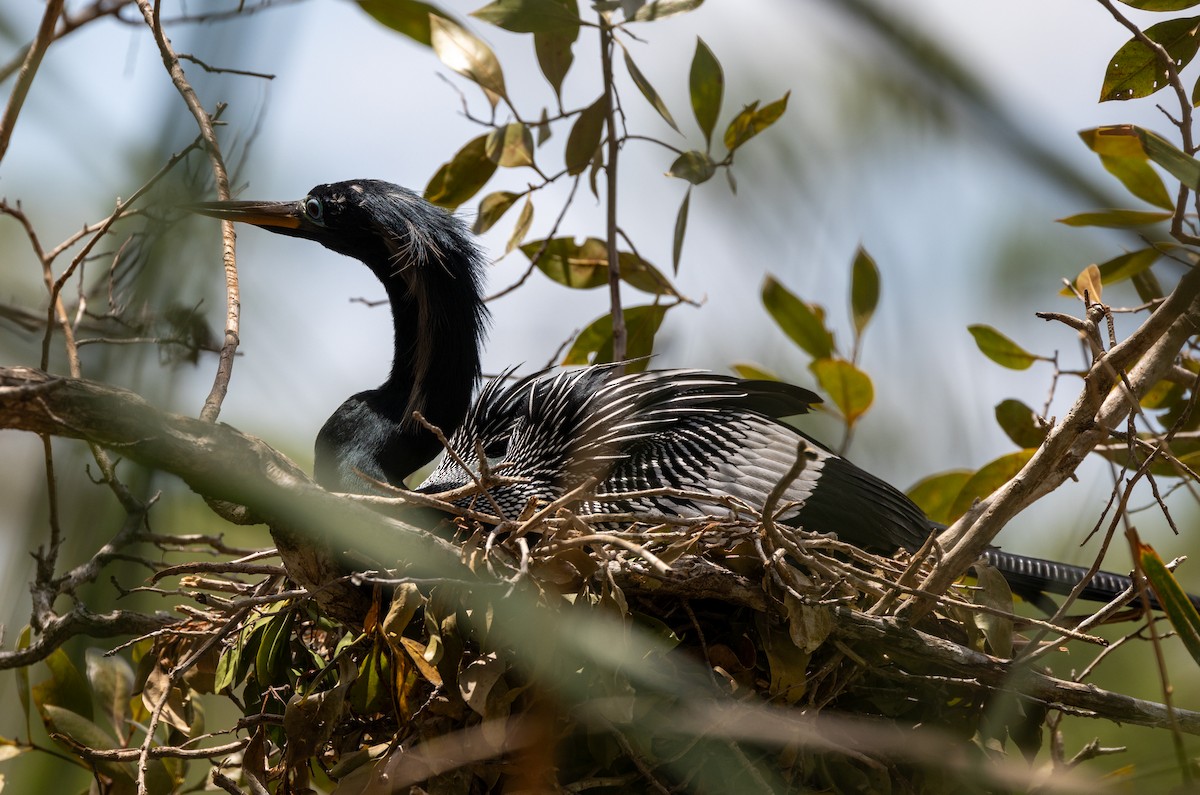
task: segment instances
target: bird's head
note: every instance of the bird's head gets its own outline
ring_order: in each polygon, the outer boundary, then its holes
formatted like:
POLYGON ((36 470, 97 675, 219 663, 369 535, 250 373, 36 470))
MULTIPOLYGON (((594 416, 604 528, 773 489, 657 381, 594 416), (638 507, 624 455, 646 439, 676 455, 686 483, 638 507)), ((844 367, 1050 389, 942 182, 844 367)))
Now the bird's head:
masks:
POLYGON ((368 265, 385 284, 397 279, 408 283, 418 277, 408 269, 434 265, 446 276, 471 285, 478 281, 480 255, 465 225, 451 214, 430 204, 409 189, 381 180, 361 179, 315 186, 304 198, 294 201, 225 201, 192 204, 192 211, 218 218, 251 224, 276 233, 312 240, 334 251, 358 259, 368 265))

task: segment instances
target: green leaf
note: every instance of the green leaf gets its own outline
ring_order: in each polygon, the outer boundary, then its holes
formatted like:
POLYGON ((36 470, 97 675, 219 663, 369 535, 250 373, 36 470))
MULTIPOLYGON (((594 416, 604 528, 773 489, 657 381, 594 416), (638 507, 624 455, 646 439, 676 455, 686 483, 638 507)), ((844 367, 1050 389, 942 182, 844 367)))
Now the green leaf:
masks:
POLYGON ((1153 247, 1123 254, 1104 263, 1099 266, 1102 282, 1107 285, 1116 283, 1133 277, 1149 268, 1162 256, 1162 252, 1153 247))
POLYGON ((1176 11, 1186 9, 1194 6, 1200 3, 1200 0, 1121 0, 1125 5, 1142 10, 1156 12, 1176 11))
POLYGON ((1200 190, 1200 162, 1180 150, 1164 138, 1152 132, 1139 127, 1135 129, 1145 152, 1150 159, 1161 166, 1185 186, 1192 190, 1200 190))
MULTIPOLYGON (((548 241, 534 241, 521 246, 522 252, 532 260, 545 243, 545 248, 537 262, 538 268, 554 281, 571 288, 590 289, 608 284, 608 251, 605 241, 595 238, 588 238, 580 245, 571 237, 561 237, 548 241)), ((632 253, 617 252, 621 279, 637 289, 660 295, 677 295, 668 280, 651 264, 632 253)))
POLYGON ((968 331, 972 334, 979 348, 986 356, 1002 366, 1016 370, 1023 370, 1028 368, 1041 357, 1029 353, 1005 336, 988 325, 973 325, 968 327, 968 331))
MULTIPOLYGON (((42 709, 42 715, 48 734, 68 738, 78 744, 98 750, 110 750, 120 747, 114 738, 101 727, 88 718, 63 707, 47 704, 42 709)), ((108 776, 125 781, 128 789, 124 790, 117 786, 117 791, 131 791, 136 774, 131 764, 106 761, 99 761, 95 763, 98 769, 108 776)), ((71 745, 64 744, 69 750, 71 745)))
POLYGON ((706 139, 706 147, 711 149, 711 136, 721 109, 724 83, 723 71, 715 56, 702 39, 697 38, 697 45, 690 69, 689 84, 691 101, 695 117, 706 139))
POLYGON ((241 661, 242 645, 240 641, 222 651, 219 657, 214 678, 214 693, 223 693, 240 683, 236 676, 241 661))
POLYGON ((495 106, 499 98, 507 96, 503 74, 499 61, 489 47, 482 41, 453 21, 437 16, 430 16, 431 44, 439 59, 449 68, 481 86, 487 94, 490 103, 495 106))
POLYGON ((1007 482, 1023 468, 1037 450, 1031 449, 1023 449, 1000 457, 987 464, 972 475, 965 484, 957 496, 949 513, 949 521, 955 520, 969 509, 977 499, 986 497, 1007 482))
POLYGON ((382 24, 426 46, 431 46, 431 34, 430 19, 431 15, 445 19, 449 19, 448 15, 436 6, 415 0, 359 0, 359 4, 363 10, 382 24))
POLYGON ((759 109, 757 100, 745 107, 728 126, 724 134, 723 143, 730 153, 776 122, 785 112, 790 95, 790 91, 781 98, 759 109))
MULTIPOLYGON (((1187 390, 1182 386, 1162 378, 1143 394, 1139 402, 1144 409, 1157 410, 1164 410, 1176 405, 1184 398, 1187 390)), ((1175 447, 1172 443, 1172 453, 1175 447)))
POLYGON ((1200 188, 1200 161, 1184 153, 1168 140, 1153 132, 1134 125, 1116 125, 1097 128, 1083 133, 1085 142, 1100 154, 1120 157, 1147 158, 1161 166, 1185 186, 1193 190, 1200 188))
MULTIPOLYGON (((632 306, 622 310, 626 328, 626 371, 639 372, 645 369, 648 363, 647 357, 652 353, 654 337, 660 327, 668 307, 660 305, 632 306)), ((613 361, 613 339, 611 314, 607 314, 592 322, 578 335, 562 361, 563 365, 599 364, 613 361)))
MULTIPOLYGON (((1168 85, 1168 74, 1155 52, 1136 38, 1131 39, 1118 50, 1109 63, 1101 90, 1100 101, 1123 100, 1149 96, 1168 85)), ((1182 18, 1164 21, 1143 30, 1147 37, 1164 48, 1179 70, 1193 59, 1200 47, 1200 18, 1182 18)))
POLYGON ((544 33, 578 31, 580 19, 577 13, 569 6, 555 0, 495 0, 487 5, 470 13, 474 17, 514 33, 544 33))
POLYGON ((1151 204, 1173 211, 1174 204, 1161 178, 1147 162, 1148 157, 1134 131, 1126 130, 1121 134, 1112 134, 1108 132, 1119 128, 1108 127, 1085 130, 1079 133, 1082 140, 1100 156, 1103 167, 1119 180, 1135 196, 1151 204))
POLYGON ((1078 134, 1088 148, 1100 156, 1147 160, 1148 155, 1140 139, 1137 126, 1128 124, 1121 125, 1108 125, 1082 130, 1078 134))
POLYGON ((741 377, 752 380, 781 381, 782 379, 777 375, 756 365, 748 363, 734 363, 731 368, 741 377))
MULTIPOLYGON (((1098 268, 1102 284, 1109 285, 1136 277, 1148 269, 1163 255, 1158 248, 1150 247, 1136 251, 1124 253, 1104 263, 1100 264, 1098 268)), ((1060 294, 1067 296, 1074 295, 1069 288, 1063 288, 1060 294)))
POLYGON ((1165 613, 1189 653, 1197 664, 1200 664, 1200 614, 1172 573, 1166 566, 1153 548, 1136 540, 1140 566, 1165 613))
POLYGON ((1131 194, 1151 204, 1172 211, 1174 204, 1161 178, 1148 163, 1140 160, 1101 156, 1101 165, 1121 182, 1131 194))
POLYGON ((600 145, 607 114, 607 105, 602 94, 594 103, 582 111, 573 125, 568 137, 565 153, 565 161, 569 175, 573 176, 582 173, 595 157, 600 145))
POLYGON ((638 290, 656 295, 663 296, 680 297, 666 277, 654 265, 632 252, 618 251, 618 266, 621 280, 638 290))
POLYGON ((390 678, 390 666, 387 655, 383 652, 387 645, 377 641, 359 666, 358 675, 350 687, 349 702, 356 713, 366 715, 392 709, 388 686, 390 678))
POLYGON ((974 473, 969 470, 951 470, 922 479, 908 490, 907 495, 933 521, 948 525, 952 520, 951 511, 957 497, 974 473))
POLYGON ((533 136, 529 127, 521 123, 511 123, 493 130, 487 135, 485 147, 488 157, 501 167, 512 168, 533 165, 533 136))
POLYGON ((799 703, 807 689, 807 671, 812 656, 794 645, 790 633, 759 619, 759 636, 762 642, 770 678, 768 691, 773 701, 793 705, 799 703))
MULTIPOLYGON (((553 0, 556 4, 561 5, 565 12, 575 16, 575 24, 571 26, 564 26, 548 32, 537 32, 533 34, 535 51, 540 69, 553 89, 561 107, 561 91, 563 82, 573 63, 573 45, 579 37, 579 27, 576 3, 572 0, 553 0)), ((543 129, 548 137, 549 124, 539 127, 539 146, 543 141, 543 129)))
MULTIPOLYGON (((15 670, 17 694, 23 710, 26 726, 26 736, 29 737, 30 702, 31 692, 29 676, 29 668, 25 666, 18 666, 15 670)), ((31 641, 32 629, 30 625, 25 625, 19 633, 14 647, 17 652, 29 648, 31 641)))
POLYGON ((681 178, 693 184, 701 184, 707 181, 715 174, 716 164, 708 154, 697 150, 693 150, 682 153, 674 162, 667 173, 671 176, 681 178))
POLYGON ((424 198, 432 203, 447 209, 453 210, 476 194, 487 182, 496 170, 497 164, 487 154, 487 135, 483 135, 469 141, 451 160, 440 167, 425 189, 424 198))
POLYGON ((591 289, 608 283, 608 261, 607 248, 603 240, 588 237, 581 246, 572 236, 553 238, 549 242, 542 240, 532 241, 519 247, 531 261, 541 251, 541 255, 537 261, 537 267, 552 280, 567 287, 578 289, 591 289))
POLYGON ((287 675, 291 660, 291 630, 296 611, 289 609, 273 616, 266 625, 257 652, 255 663, 255 671, 259 684, 265 687, 287 684, 287 675))
POLYGON ((54 705, 46 705, 43 709, 47 730, 73 739, 83 745, 100 750, 107 750, 119 747, 114 737, 101 727, 85 717, 68 709, 54 705))
POLYGON ((105 656, 102 650, 90 647, 85 653, 87 679, 101 707, 117 735, 123 736, 126 730, 130 711, 129 705, 134 685, 134 672, 129 663, 119 655, 105 656))
POLYGON ((1022 402, 1015 399, 1006 399, 995 406, 995 416, 998 423, 1012 441, 1020 448, 1035 448, 1041 445, 1047 433, 1048 429, 1039 423, 1033 410, 1022 402))
POLYGON ((873 315, 877 305, 880 293, 880 275, 877 265, 867 251, 861 245, 856 252, 852 265, 851 284, 851 308, 856 334, 861 335, 873 315))
POLYGON ((651 21, 664 18, 693 10, 701 5, 704 0, 657 0, 641 7, 635 12, 630 21, 651 21))
POLYGON ((872 379, 851 363, 841 359, 824 358, 814 360, 809 366, 822 390, 830 397, 833 403, 839 410, 848 426, 852 426, 871 406, 874 397, 872 379))
POLYGON ((662 98, 637 67, 627 51, 625 51, 624 58, 627 69, 633 81, 646 99, 655 109, 659 114, 676 132, 681 132, 662 98))
POLYGON ((537 131, 536 143, 539 148, 547 141, 551 138, 552 134, 551 126, 548 117, 548 110, 543 106, 539 122, 534 125, 537 131))
POLYGON ((779 327, 800 347, 816 359, 830 358, 834 352, 833 334, 825 327, 823 310, 818 306, 809 304, 801 300, 776 281, 773 277, 767 275, 762 290, 762 298, 764 305, 779 327))
POLYGON ((45 706, 51 705, 65 709, 91 720, 93 712, 90 686, 63 649, 59 648, 46 657, 43 661, 50 671, 50 678, 32 686, 32 701, 44 715, 45 706))
POLYGON ((1141 301, 1148 303, 1162 299, 1165 294, 1157 278, 1151 270, 1146 270, 1134 275, 1131 280, 1141 301))
POLYGON ((506 244, 505 254, 511 253, 523 241, 531 226, 532 222, 534 209, 531 201, 531 197, 527 196, 525 204, 523 206, 509 239, 506 244))
POLYGON ((679 208, 674 227, 672 254, 673 273, 677 275, 681 258, 681 253, 685 235, 689 210, 691 188, 689 187, 679 208))
POLYGON ((477 215, 472 230, 475 234, 482 234, 490 229, 511 207, 520 196, 520 194, 504 191, 489 193, 480 203, 477 215))
POLYGON ((1011 617, 1014 605, 1012 592, 1003 575, 993 566, 977 563, 975 567, 977 586, 972 592, 972 602, 1010 615, 1003 615, 994 612, 972 611, 972 619, 975 625, 982 632, 993 655, 1006 659, 1011 659, 1013 655, 1013 621, 1011 617))
POLYGON ((1082 213, 1063 218, 1057 219, 1059 223, 1074 227, 1093 226, 1112 228, 1133 228, 1147 226, 1170 220, 1174 214, 1170 212, 1138 211, 1132 210, 1114 209, 1101 211, 1082 213))

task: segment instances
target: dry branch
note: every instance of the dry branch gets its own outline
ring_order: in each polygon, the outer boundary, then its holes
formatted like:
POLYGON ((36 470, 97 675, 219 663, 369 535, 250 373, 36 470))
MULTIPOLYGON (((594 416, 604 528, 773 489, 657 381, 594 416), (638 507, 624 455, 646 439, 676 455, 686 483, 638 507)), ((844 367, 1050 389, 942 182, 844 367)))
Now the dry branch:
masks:
MULTIPOLYGON (((1170 371, 1183 344, 1200 330, 1200 270, 1192 269, 1182 277, 1177 287, 1131 335, 1095 360, 1085 376, 1083 388, 1063 420, 1051 428, 1040 448, 1014 478, 948 528, 939 539, 946 553, 921 588, 939 594, 967 570, 1011 518, 1068 479, 1088 453, 1125 419, 1133 408, 1135 397, 1140 397, 1170 371), (1134 396, 1117 387, 1122 373, 1128 373, 1134 396)), ((930 608, 930 601, 921 598, 906 605, 901 614, 911 618, 930 608)))

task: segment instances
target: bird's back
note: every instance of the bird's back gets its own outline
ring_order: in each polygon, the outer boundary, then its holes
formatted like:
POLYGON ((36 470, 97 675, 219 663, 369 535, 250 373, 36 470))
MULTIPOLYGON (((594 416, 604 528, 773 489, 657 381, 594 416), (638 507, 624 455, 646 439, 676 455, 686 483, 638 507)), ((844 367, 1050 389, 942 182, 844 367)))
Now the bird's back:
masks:
MULTIPOLYGON (((735 515, 740 504, 757 513, 800 455, 805 466, 779 498, 782 521, 837 535, 849 543, 888 554, 899 548, 916 549, 930 532, 930 524, 918 508, 896 489, 833 453, 781 420, 785 417, 806 413, 820 398, 807 390, 778 382, 747 380, 696 370, 664 370, 624 375, 607 366, 525 378, 506 388, 494 381, 487 386, 451 444, 465 465, 479 474, 478 444, 497 473, 524 481, 491 488, 492 500, 513 519, 533 496, 546 503, 595 477, 595 497, 580 509, 598 513, 638 510, 686 517, 735 515), (611 496, 649 490, 655 494, 616 499, 611 496)), ((471 476, 448 456, 421 489, 433 492, 471 483, 471 476)), ((492 511, 493 503, 479 501, 478 509, 492 511)))

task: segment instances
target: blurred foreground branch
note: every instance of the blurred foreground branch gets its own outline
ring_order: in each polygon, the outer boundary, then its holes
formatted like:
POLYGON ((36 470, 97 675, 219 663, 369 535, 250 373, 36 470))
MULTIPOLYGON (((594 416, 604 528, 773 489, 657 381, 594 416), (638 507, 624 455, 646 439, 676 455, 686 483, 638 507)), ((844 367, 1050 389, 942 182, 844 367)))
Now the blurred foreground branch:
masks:
MULTIPOLYGON (((130 391, 85 380, 58 378, 30 368, 0 368, 0 428, 86 439, 143 464, 175 474, 206 499, 245 505, 250 514, 270 527, 290 576, 310 591, 330 616, 358 625, 367 611, 363 592, 345 577, 336 548, 346 542, 337 529, 350 528, 369 555, 390 554, 389 566, 402 560, 408 576, 427 575, 485 582, 461 564, 459 547, 418 527, 382 515, 354 501, 320 489, 288 459, 258 439, 226 426, 161 412, 130 391)), ((1167 707, 1085 685, 1064 681, 899 624, 893 620, 868 617, 845 607, 834 607, 833 635, 880 668, 893 668, 900 676, 950 675, 985 690, 1014 692, 1029 700, 1088 716, 1154 727, 1168 725, 1167 707)), ((627 567, 599 576, 610 577, 630 597, 662 597, 665 593, 687 598, 724 599, 759 610, 773 608, 770 599, 754 595, 753 580, 730 574, 727 594, 715 568, 698 572, 682 560, 666 575, 627 567)), ((1173 713, 1180 730, 1200 735, 1200 713, 1177 710, 1173 713)))
POLYGON ((365 613, 361 592, 341 578, 344 571, 337 558, 329 528, 348 527, 392 555, 391 563, 402 560, 413 566, 436 570, 441 576, 456 572, 464 575, 455 546, 423 530, 379 514, 318 487, 293 462, 257 438, 243 434, 229 426, 162 412, 131 391, 82 379, 59 378, 32 368, 0 368, 0 427, 86 440, 144 465, 177 475, 221 514, 228 508, 211 501, 249 507, 253 521, 267 523, 292 579, 311 591, 329 614, 356 625, 365 613))

